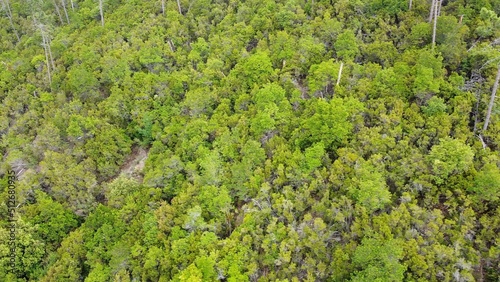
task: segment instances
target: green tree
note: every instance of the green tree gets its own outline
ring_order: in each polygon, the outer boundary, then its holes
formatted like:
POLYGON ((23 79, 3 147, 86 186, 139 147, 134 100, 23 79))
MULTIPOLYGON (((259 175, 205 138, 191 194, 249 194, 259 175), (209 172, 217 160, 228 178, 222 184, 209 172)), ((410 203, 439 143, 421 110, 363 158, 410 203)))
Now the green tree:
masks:
POLYGON ((392 239, 386 241, 374 238, 363 238, 361 245, 356 248, 353 258, 353 263, 359 270, 354 272, 350 281, 403 281, 405 271, 406 267, 399 262, 403 257, 402 241, 392 239))
POLYGON ((436 183, 441 184, 451 175, 458 174, 465 172, 472 166, 474 154, 471 148, 467 145, 458 140, 447 137, 439 140, 439 144, 432 147, 427 159, 433 172, 436 183))

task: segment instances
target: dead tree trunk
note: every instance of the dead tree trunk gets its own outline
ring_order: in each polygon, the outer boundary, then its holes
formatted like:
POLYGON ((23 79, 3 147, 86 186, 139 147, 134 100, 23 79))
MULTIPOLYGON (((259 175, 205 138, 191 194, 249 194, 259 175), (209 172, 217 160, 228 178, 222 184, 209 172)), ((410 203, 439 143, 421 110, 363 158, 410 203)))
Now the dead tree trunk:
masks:
POLYGON ((338 74, 338 76, 336 84, 338 86, 340 82, 342 72, 343 68, 343 62, 341 62, 340 68, 338 74))
POLYGON ((2 4, 2 9, 4 9, 9 20, 11 26, 17 39, 18 43, 20 42, 20 38, 16 29, 13 22, 13 18, 12 13, 8 0, 1 0, 2 4))
POLYGON ((63 23, 64 25, 64 22, 58 6, 56 1, 54 0, 53 1, 53 3, 57 14, 62 25, 63 23))
POLYGON ((179 13, 182 15, 182 11, 180 3, 180 0, 177 0, 177 4, 179 13))
POLYGON ((70 24, 70 22, 67 10, 65 1, 67 0, 61 0, 61 2, 64 12, 66 19, 68 24, 70 24))
POLYGON ((437 0, 432 0, 431 4, 429 17, 428 22, 430 23, 433 19, 434 15, 434 11, 435 3, 437 0))
POLYGON ((494 104, 496 96, 496 93, 499 85, 500 77, 500 65, 499 63, 497 73, 489 103, 486 117, 485 122, 483 126, 483 130, 481 131, 485 132, 486 131, 490 121, 491 114, 494 104))
POLYGON ((436 7, 434 7, 434 22, 433 27, 432 44, 432 48, 433 50, 435 46, 436 32, 437 23, 438 13, 439 7, 441 2, 439 1, 441 0, 434 0, 436 7))
POLYGON ((70 0, 72 10, 74 11, 75 7, 74 9, 74 4, 73 0, 70 0))
POLYGON ((161 0, 162 14, 165 15, 165 0, 161 0))
POLYGON ((51 67, 49 63, 49 57, 48 52, 49 54, 47 47, 47 42, 45 41, 45 37, 42 36, 42 46, 43 46, 46 59, 46 67, 48 75, 49 85, 52 83, 51 78, 51 67))
POLYGON ((411 10, 412 6, 412 0, 409 0, 409 10, 411 10))
POLYGON ((46 39, 47 43, 47 47, 49 52, 50 61, 53 69, 55 69, 55 65, 51 50, 51 41, 49 37, 47 35, 46 39))
POLYGON ((36 18, 34 18, 34 22, 36 26, 40 31, 42 39, 42 46, 44 49, 44 54, 45 52, 47 75, 48 73, 49 86, 52 82, 51 75, 51 66, 50 62, 52 62, 52 66, 53 66, 53 62, 51 53, 50 48, 50 43, 48 42, 48 38, 47 33, 43 24, 37 22, 36 18))
POLYGON ((101 20, 101 24, 104 28, 104 23, 103 8, 103 0, 99 0, 99 7, 101 20))

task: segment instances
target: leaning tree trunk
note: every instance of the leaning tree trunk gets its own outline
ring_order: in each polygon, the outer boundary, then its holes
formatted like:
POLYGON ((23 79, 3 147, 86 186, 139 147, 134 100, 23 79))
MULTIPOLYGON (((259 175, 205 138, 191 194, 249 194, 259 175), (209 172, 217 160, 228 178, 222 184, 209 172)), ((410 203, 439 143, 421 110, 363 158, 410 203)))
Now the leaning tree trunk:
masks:
POLYGON ((19 44, 20 41, 20 38, 18 33, 14 25, 13 20, 12 12, 10 8, 9 2, 6 0, 1 0, 2 2, 2 8, 5 9, 7 17, 8 17, 10 24, 12 28, 19 44))
POLYGON ((336 85, 337 87, 340 83, 341 76, 343 68, 343 63, 342 61, 339 69, 338 76, 336 83, 336 85))
POLYGON ((58 6, 55 0, 53 2, 53 3, 57 14, 62 25, 63 23, 64 25, 64 22, 58 6))
POLYGON ((46 60, 46 65, 49 83, 49 86, 52 82, 51 75, 51 66, 49 62, 49 55, 50 51, 48 48, 49 44, 42 24, 38 24, 40 25, 38 26, 40 30, 42 38, 42 46, 44 49, 45 56, 46 60))
POLYGON ((64 12, 66 19, 68 24, 70 24, 70 22, 67 10, 65 1, 67 0, 61 0, 61 2, 64 12))
POLYGON ((177 0, 177 4, 178 8, 180 14, 182 15, 182 11, 180 3, 180 0, 177 0))
POLYGON ((499 63, 497 73, 493 88, 491 96, 484 125, 482 131, 484 132, 486 131, 490 121, 491 114, 494 104, 496 96, 496 93, 499 85, 500 75, 500 65, 499 63))

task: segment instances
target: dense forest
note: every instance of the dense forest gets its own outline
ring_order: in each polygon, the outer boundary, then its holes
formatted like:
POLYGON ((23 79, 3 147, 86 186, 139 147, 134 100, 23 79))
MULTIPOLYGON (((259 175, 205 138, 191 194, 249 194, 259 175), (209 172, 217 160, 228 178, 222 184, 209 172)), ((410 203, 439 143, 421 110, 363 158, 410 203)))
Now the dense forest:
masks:
POLYGON ((500 281, 500 106, 495 102, 500 78, 500 0, 157 0, 0 0, 0 281, 86 281, 283 281, 500 281))

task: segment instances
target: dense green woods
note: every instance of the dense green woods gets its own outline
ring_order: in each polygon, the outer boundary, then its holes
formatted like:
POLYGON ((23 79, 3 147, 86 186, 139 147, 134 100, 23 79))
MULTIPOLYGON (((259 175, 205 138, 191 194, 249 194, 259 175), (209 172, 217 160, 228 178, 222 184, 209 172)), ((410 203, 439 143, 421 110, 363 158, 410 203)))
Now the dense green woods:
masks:
POLYGON ((500 270, 500 136, 499 107, 494 97, 500 76, 500 2, 495 0, 356 0, 304 1, 162 0, 158 1, 118 0, 0 0, 0 151, 2 158, 0 165, 0 281, 383 281, 498 281, 500 270), (9 184, 8 171, 17 173, 15 184, 15 269, 11 271, 9 184))

